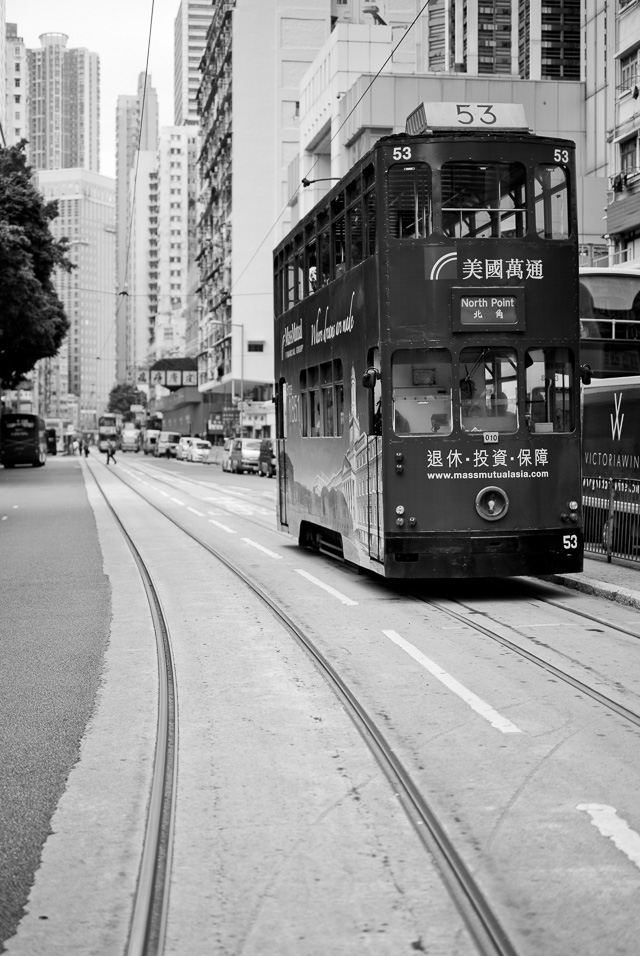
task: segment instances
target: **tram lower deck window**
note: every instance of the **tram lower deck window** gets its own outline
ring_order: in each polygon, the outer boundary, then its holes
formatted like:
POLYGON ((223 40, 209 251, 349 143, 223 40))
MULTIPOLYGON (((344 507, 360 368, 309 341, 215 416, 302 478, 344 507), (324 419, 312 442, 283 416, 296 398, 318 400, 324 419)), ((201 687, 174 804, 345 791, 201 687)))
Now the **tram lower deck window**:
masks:
POLYGON ((451 433, 452 426, 451 401, 452 364, 450 351, 442 348, 397 350, 392 357, 393 430, 399 435, 447 435, 451 433))
POLYGON ((300 373, 301 435, 306 438, 335 437, 342 435, 344 426, 344 393, 342 360, 337 359, 305 369, 300 373))
POLYGON ((557 432, 572 432, 575 428, 574 378, 575 370, 575 360, 572 352, 565 348, 540 348, 528 350, 526 360, 526 416, 529 430, 536 433, 557 432))

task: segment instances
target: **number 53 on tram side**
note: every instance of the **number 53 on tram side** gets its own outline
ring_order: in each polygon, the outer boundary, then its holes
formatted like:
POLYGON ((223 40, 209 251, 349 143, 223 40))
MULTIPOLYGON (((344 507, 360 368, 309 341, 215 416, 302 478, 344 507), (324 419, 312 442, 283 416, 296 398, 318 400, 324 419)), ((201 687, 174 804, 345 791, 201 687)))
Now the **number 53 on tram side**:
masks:
POLYGON ((424 104, 407 119, 407 133, 383 137, 290 232, 274 251, 279 528, 308 545, 390 578, 471 577, 581 571, 583 556, 580 465, 578 265, 574 143, 529 132, 523 107, 513 104, 424 104))

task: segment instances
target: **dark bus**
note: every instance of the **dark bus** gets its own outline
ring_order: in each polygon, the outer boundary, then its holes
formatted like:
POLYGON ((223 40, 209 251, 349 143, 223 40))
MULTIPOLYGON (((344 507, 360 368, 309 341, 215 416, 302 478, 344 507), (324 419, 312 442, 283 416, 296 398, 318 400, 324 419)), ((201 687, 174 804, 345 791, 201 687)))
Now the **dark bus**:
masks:
POLYGON ((24 464, 40 467, 45 465, 47 456, 47 438, 44 420, 37 415, 25 413, 5 413, 0 418, 0 460, 5 468, 12 468, 16 465, 24 464))
POLYGON ((424 103, 407 120, 407 133, 381 138, 274 249, 275 339, 279 528, 308 545, 384 576, 395 578, 466 577, 581 571, 583 555, 580 470, 578 253, 573 142, 531 134, 521 105, 424 103))

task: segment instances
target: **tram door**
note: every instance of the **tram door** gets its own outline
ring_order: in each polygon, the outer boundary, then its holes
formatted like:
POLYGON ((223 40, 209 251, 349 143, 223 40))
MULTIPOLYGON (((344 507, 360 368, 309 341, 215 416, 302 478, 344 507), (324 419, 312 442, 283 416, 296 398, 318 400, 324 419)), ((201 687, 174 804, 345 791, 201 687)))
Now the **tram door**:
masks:
MULTIPOLYGON (((369 393, 369 405, 366 464, 367 472, 367 509, 366 513, 367 537, 369 557, 375 560, 383 560, 383 538, 381 524, 383 514, 382 497, 382 416, 381 408, 382 394, 379 372, 375 377, 375 382, 369 393)), ((369 368, 380 369, 380 350, 377 346, 369 350, 367 357, 369 368)))
POLYGON ((383 514, 382 495, 382 438, 378 435, 369 435, 367 445, 367 492, 368 498, 367 507, 368 547, 370 559, 383 561, 383 537, 381 523, 383 514))
POLYGON ((277 451, 278 502, 279 520, 282 525, 288 525, 287 512, 287 479, 286 456, 286 444, 288 423, 289 397, 289 391, 284 379, 280 379, 277 394, 277 414, 278 418, 277 433, 279 437, 276 443, 277 451))

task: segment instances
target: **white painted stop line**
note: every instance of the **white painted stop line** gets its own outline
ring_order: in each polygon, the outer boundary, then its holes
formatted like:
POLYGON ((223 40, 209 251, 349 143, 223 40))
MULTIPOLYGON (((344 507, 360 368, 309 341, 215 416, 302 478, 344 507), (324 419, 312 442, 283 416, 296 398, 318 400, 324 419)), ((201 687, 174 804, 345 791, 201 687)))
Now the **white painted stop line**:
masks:
POLYGON ((392 630, 385 630, 383 633, 464 701, 470 707, 489 722, 492 726, 504 733, 518 733, 522 732, 516 725, 501 715, 493 708, 459 682, 436 663, 430 659, 409 642, 392 630))

